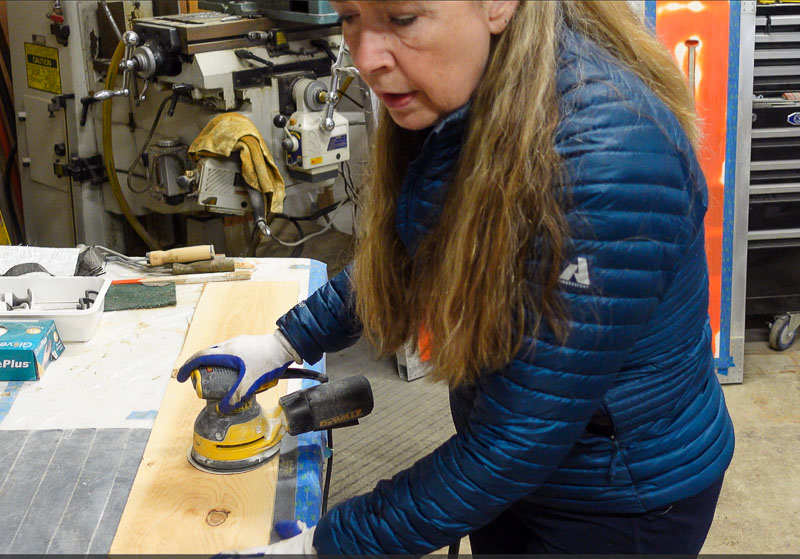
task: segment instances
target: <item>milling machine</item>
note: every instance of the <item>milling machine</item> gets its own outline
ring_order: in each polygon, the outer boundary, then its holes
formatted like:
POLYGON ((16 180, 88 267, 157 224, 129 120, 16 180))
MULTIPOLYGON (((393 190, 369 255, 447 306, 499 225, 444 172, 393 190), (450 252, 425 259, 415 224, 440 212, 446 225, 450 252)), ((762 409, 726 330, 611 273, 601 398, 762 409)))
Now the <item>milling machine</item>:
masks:
MULTIPOLYGON (((236 112, 250 119, 262 136, 286 185, 285 214, 296 215, 317 211, 316 194, 325 193, 326 207, 342 196, 342 167, 351 159, 354 148, 362 159, 367 135, 366 126, 373 123, 372 99, 348 61, 336 17, 326 2, 285 2, 281 0, 201 2, 200 7, 215 10, 190 13, 155 14, 166 2, 60 2, 9 3, 9 16, 25 23, 11 33, 12 44, 50 56, 59 75, 31 87, 31 72, 40 70, 27 58, 14 64, 15 84, 23 84, 15 102, 20 117, 20 154, 28 244, 58 246, 101 244, 125 252, 142 243, 131 233, 135 231, 151 247, 206 243, 222 246, 231 241, 230 229, 242 232, 247 226, 226 227, 232 221, 212 217, 246 215, 254 211, 236 158, 190 160, 186 148, 210 120, 221 113, 236 112), (61 13, 62 25, 74 26, 64 42, 43 31, 55 11, 61 13), (47 17, 33 17, 48 5, 47 17), (349 83, 359 84, 346 95, 349 83)), ((271 234, 261 219, 261 233, 271 234)))

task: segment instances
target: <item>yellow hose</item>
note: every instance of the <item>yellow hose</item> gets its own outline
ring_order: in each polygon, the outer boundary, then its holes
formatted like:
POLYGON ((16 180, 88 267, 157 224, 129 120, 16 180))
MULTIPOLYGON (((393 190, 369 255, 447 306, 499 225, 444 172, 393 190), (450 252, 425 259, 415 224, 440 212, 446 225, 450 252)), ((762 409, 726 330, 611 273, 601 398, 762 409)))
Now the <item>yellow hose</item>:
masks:
MULTIPOLYGON (((344 80, 338 91, 338 92, 342 98, 354 79, 353 76, 348 75, 344 80)), ((337 105, 338 107, 338 103, 337 101, 337 105)), ((340 100, 341 102, 341 97, 340 100)))
MULTIPOLYGON (((112 191, 127 221, 151 250, 159 250, 160 246, 157 242, 147 231, 133 212, 124 196, 117 177, 116 168, 113 153, 111 122, 112 118, 112 103, 114 98, 110 97, 102 102, 102 138, 104 162, 112 191)), ((123 57, 125 48, 124 43, 120 40, 111 59, 106 79, 105 88, 109 90, 113 89, 118 71, 119 65, 123 57)))

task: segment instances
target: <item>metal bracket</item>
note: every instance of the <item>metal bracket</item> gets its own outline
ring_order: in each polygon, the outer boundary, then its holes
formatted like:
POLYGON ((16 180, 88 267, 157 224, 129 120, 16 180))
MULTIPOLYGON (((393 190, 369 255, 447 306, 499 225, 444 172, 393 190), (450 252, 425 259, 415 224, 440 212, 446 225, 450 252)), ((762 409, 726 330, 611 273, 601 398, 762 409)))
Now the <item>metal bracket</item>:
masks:
POLYGON ((69 177, 79 182, 89 181, 94 185, 99 185, 107 180, 104 163, 102 157, 98 154, 87 158, 82 158, 76 157, 72 158, 68 164, 61 161, 56 161, 53 165, 55 175, 61 178, 65 177, 69 177))
POLYGON ((54 118, 56 113, 66 108, 68 100, 74 99, 75 95, 71 93, 69 94, 65 94, 59 95, 52 97, 51 102, 47 107, 49 114, 49 118, 54 118))

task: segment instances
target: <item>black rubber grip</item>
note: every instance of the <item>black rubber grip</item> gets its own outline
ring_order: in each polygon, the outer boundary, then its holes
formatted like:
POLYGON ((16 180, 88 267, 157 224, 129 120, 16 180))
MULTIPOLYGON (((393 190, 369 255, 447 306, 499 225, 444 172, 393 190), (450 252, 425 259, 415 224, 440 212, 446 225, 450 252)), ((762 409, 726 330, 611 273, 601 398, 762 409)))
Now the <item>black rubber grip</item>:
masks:
POLYGON ((287 429, 290 435, 294 435, 357 424, 359 418, 366 416, 373 410, 374 402, 370 383, 362 374, 316 386, 281 397, 279 402, 285 413, 287 420, 287 429))
MULTIPOLYGON (((239 370, 221 366, 207 366, 205 367, 199 367, 202 398, 208 400, 222 400, 239 378, 239 370)), ((197 391, 197 381, 193 374, 191 378, 194 387, 197 391)))

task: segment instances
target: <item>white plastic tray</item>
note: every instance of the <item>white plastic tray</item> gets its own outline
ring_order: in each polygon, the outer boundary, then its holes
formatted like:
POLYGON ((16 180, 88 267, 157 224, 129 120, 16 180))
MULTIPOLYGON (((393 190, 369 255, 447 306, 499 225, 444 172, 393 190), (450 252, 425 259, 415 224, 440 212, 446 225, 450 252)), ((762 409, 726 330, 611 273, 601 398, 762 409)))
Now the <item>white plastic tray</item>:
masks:
POLYGON ((93 277, 0 277, 0 293, 13 293, 18 297, 26 297, 28 288, 32 291, 34 300, 34 309, 16 310, 8 311, 0 304, 0 322, 10 320, 17 321, 51 319, 55 321, 59 334, 64 341, 86 341, 91 338, 103 313, 105 296, 111 282, 109 278, 93 277), (79 298, 85 297, 86 291, 96 291, 95 301, 90 308, 82 310, 76 309, 57 309, 37 308, 37 303, 74 302, 76 306, 79 298))

